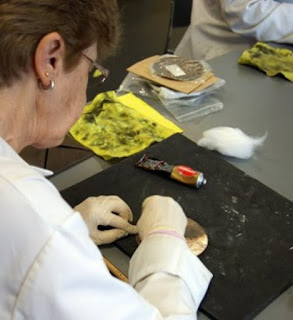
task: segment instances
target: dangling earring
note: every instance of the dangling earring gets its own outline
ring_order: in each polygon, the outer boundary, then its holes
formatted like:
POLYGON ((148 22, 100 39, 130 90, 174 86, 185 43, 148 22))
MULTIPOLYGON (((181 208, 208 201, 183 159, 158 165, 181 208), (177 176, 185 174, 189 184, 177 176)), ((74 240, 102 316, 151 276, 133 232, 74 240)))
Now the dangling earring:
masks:
MULTIPOLYGON (((45 86, 47 85, 44 85, 40 79, 38 79, 38 83, 40 88, 44 90, 46 90, 53 89, 55 85, 54 81, 51 79, 48 80, 50 81, 49 85, 45 86)), ((45 73, 46 77, 49 77, 49 72, 47 72, 45 73)))
POLYGON ((43 84, 41 80, 39 78, 38 83, 40 88, 44 90, 46 90, 53 89, 55 85, 54 81, 51 79, 50 80, 49 86, 48 84, 47 86, 43 84))

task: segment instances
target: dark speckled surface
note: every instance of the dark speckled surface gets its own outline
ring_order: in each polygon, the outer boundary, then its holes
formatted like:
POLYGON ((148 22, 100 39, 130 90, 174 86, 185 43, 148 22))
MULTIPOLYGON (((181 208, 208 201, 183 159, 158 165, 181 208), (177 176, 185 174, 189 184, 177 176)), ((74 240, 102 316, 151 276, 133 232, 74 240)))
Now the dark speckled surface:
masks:
MULTIPOLYGON (((222 159, 217 155, 201 148, 183 136, 179 134, 150 147, 146 152, 171 164, 184 164, 203 172, 208 180, 207 185, 198 190, 135 167, 135 164, 143 153, 137 154, 66 190, 62 194, 71 205, 75 205, 87 197, 93 195, 93 189, 96 195, 103 194, 117 194, 129 204, 133 211, 135 220, 139 217, 141 204, 144 198, 153 194, 158 194, 171 196, 181 204, 187 215, 200 223, 208 233, 209 239, 209 246, 200 257, 204 263, 215 275, 206 296, 200 308, 213 319, 251 319, 292 284, 293 276, 292 270, 293 260, 292 250, 293 236, 292 230, 293 218, 293 203, 222 159)), ((117 242, 117 246, 130 257, 137 247, 134 237, 128 237, 117 242)))

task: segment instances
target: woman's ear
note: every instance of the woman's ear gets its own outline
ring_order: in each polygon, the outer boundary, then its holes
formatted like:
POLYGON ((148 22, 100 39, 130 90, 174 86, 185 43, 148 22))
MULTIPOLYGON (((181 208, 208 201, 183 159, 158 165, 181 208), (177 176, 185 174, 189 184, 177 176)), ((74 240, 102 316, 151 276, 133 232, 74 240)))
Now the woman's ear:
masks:
POLYGON ((35 68, 36 76, 43 86, 44 87, 49 87, 52 82, 61 71, 63 71, 63 64, 65 53, 65 43, 63 39, 60 34, 56 32, 52 32, 44 36, 40 41, 36 49, 34 60, 34 64, 35 68))

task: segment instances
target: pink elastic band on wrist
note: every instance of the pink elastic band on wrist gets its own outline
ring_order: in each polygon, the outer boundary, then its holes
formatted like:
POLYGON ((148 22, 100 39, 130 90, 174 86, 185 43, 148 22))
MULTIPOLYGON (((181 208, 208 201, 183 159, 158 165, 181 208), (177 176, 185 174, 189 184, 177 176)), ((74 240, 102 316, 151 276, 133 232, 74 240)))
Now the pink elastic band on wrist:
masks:
POLYGON ((157 234, 165 234, 170 235, 177 238, 181 240, 185 240, 185 238, 176 231, 174 230, 164 230, 160 229, 158 230, 154 230, 149 233, 148 233, 147 237, 157 234))

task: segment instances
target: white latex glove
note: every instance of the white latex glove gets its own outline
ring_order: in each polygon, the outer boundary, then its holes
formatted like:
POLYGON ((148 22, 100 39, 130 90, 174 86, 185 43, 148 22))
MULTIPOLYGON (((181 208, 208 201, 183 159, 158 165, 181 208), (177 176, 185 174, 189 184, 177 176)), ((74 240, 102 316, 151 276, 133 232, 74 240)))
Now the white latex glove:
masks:
POLYGON ((142 240, 151 232, 158 230, 171 230, 177 232, 183 239, 187 223, 187 219, 181 207, 174 199, 170 197, 166 197, 155 195, 145 199, 142 205, 142 213, 137 225, 140 239, 142 240))
POLYGON ((90 238, 98 245, 111 243, 129 234, 133 234, 137 233, 137 227, 128 222, 132 222, 133 216, 130 208, 122 199, 117 196, 100 196, 96 197, 89 197, 74 208, 74 210, 79 212, 83 218, 89 230, 90 238), (98 226, 106 226, 113 227, 113 229, 107 230, 98 230, 98 226))

